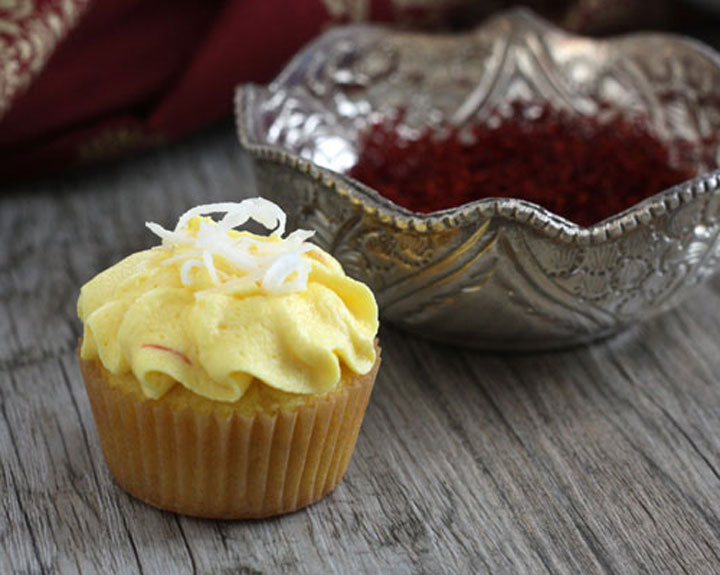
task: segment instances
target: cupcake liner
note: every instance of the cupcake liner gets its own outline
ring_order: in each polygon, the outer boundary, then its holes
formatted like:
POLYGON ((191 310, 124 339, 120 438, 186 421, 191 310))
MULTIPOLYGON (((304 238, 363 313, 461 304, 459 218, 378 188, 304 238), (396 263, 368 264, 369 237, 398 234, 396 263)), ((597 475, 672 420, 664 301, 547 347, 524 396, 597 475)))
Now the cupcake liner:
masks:
POLYGON ((299 408, 249 416, 212 410, 176 409, 161 400, 152 400, 111 386, 106 379, 107 373, 98 362, 80 361, 81 367, 107 464, 117 483, 132 495, 159 508, 189 515, 216 518, 259 518, 293 511, 315 502, 331 491, 341 480, 350 461, 373 386, 379 362, 379 356, 375 366, 367 375, 357 377, 330 394, 312 400, 299 408))

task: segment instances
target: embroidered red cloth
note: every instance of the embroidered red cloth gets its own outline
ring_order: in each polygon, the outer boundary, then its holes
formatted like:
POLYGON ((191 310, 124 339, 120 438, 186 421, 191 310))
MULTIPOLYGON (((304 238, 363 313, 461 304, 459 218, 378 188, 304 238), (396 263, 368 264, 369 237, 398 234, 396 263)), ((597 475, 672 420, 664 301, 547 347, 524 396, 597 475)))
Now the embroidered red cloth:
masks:
MULTIPOLYGON (((244 82, 264 82, 272 78, 298 49, 328 26, 362 20, 409 24, 450 23, 471 14, 478 21, 503 2, 468 0, 5 0, 0 2, 0 180, 36 175, 170 141, 231 113, 234 86, 244 82)), ((548 0, 536 3, 549 14, 565 3, 548 0)), ((565 19, 575 13, 564 11, 565 19)))

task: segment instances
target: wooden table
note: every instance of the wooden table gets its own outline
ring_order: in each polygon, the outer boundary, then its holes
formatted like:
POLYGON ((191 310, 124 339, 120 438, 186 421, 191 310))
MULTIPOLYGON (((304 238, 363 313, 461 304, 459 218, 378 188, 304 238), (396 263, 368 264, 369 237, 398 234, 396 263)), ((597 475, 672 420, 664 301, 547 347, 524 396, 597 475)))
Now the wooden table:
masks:
POLYGON ((89 405, 74 356, 80 331, 75 309, 79 286, 93 275, 129 253, 156 243, 144 226, 145 219, 173 225, 181 211, 197 203, 241 198, 253 192, 231 128, 224 127, 175 147, 61 179, 6 187, 0 197, 0 496, 0 574, 54 573, 237 574, 309 573, 720 573, 720 280, 709 281, 678 309, 615 339, 590 347, 563 352, 517 355, 479 353, 428 343, 383 326, 381 333, 384 361, 350 469, 334 493, 313 507, 282 518, 249 522, 223 522, 193 519, 159 511, 129 497, 114 484, 104 464, 89 405))

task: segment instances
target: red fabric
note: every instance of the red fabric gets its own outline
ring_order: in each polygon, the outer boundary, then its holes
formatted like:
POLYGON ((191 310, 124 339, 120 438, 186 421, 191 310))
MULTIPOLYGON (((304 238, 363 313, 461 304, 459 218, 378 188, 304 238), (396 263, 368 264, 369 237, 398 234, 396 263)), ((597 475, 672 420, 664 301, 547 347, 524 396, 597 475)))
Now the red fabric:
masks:
MULTIPOLYGON (((3 116, 0 104, 0 180, 43 173, 171 140, 232 113, 233 88, 241 82, 266 82, 279 71, 284 63, 304 44, 330 25, 359 15, 377 20, 391 20, 403 15, 390 0, 93 0, 85 11, 86 0, 70 0, 78 5, 79 24, 65 23, 60 36, 66 36, 36 76, 27 65, 28 88, 13 94, 3 116)), ((46 6, 60 11, 58 0, 23 0, 34 7, 34 14, 25 15, 27 39, 34 41, 32 28, 46 6)), ((3 21, 9 17, 0 7, 0 41, 3 21)), ((439 7, 458 0, 436 0, 439 7)), ((424 12, 441 13, 437 6, 424 12)))
MULTIPOLYGON (((13 0, 0 4, 0 180, 44 173, 172 140, 231 113, 234 87, 243 82, 268 82, 300 47, 330 25, 360 19, 411 22, 445 21, 462 5, 479 19, 485 10, 499 3, 468 0, 13 0)), ((552 5, 554 0, 538 0, 541 5, 552 5)))
POLYGON ((234 88, 238 83, 249 81, 264 82, 269 81, 296 50, 320 32, 328 17, 321 3, 302 0, 284 0, 281 10, 273 1, 249 2, 238 1, 229 3, 216 21, 206 42, 195 56, 177 87, 149 118, 149 127, 179 136, 199 125, 209 123, 230 110, 234 88), (201 90, 202 86, 213 87, 209 90, 201 90), (282 12, 282 21, 277 17, 282 12))
POLYGON ((86 160, 115 155, 127 149, 135 149, 167 139, 168 135, 148 129, 147 119, 156 105, 168 96, 213 23, 221 3, 193 0, 101 0, 92 4, 80 23, 54 53, 43 70, 26 91, 15 100, 0 123, 0 178, 47 172, 86 160))
POLYGON ((79 127, 118 111, 128 110, 142 115, 181 74, 185 65, 212 21, 216 4, 191 0, 105 0, 92 6, 81 24, 58 49, 43 72, 31 86, 16 102, 3 121, 0 133, 0 146, 32 143, 38 136, 50 134, 71 126, 79 127), (156 34, 152 30, 163 30, 156 34))

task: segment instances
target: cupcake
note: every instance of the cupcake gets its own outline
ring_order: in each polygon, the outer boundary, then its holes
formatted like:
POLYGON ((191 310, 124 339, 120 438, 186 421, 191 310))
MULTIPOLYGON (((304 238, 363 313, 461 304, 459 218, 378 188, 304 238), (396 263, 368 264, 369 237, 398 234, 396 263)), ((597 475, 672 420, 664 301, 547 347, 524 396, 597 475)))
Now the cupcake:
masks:
POLYGON ((129 256, 83 285, 77 307, 84 329, 78 356, 107 464, 117 483, 133 496, 160 508, 184 514, 217 518, 255 518, 290 512, 319 500, 339 483, 349 463, 379 365, 377 305, 368 287, 346 276, 338 261, 308 241, 314 233, 301 229, 285 235, 285 215, 277 205, 258 197, 240 202, 198 206, 182 215, 173 231, 149 222, 148 227, 163 240, 161 245, 129 256), (262 235, 236 230, 251 220, 271 233, 262 235))

